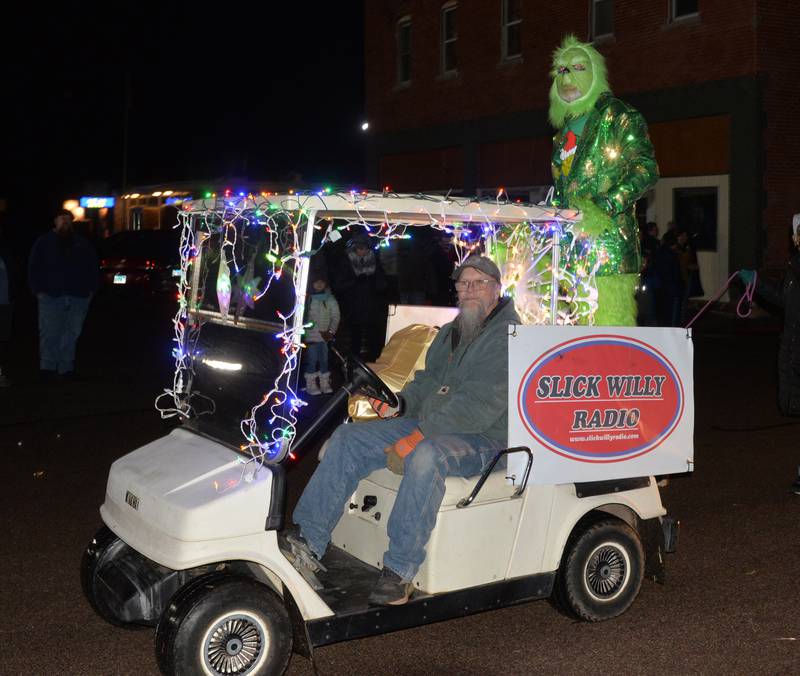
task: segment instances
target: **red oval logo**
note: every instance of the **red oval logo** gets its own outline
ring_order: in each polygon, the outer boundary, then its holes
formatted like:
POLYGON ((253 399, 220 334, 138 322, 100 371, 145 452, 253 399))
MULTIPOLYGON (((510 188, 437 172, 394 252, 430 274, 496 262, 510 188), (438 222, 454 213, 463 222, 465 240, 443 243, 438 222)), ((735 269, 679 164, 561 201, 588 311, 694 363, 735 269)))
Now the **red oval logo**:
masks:
POLYGON ((671 434, 680 420, 684 409, 683 385, 676 370, 666 357, 651 346, 633 338, 615 335, 595 335, 565 342, 551 349, 530 366, 522 379, 517 397, 519 415, 528 432, 547 449, 564 457, 583 462, 603 463, 620 462, 649 453, 671 434))

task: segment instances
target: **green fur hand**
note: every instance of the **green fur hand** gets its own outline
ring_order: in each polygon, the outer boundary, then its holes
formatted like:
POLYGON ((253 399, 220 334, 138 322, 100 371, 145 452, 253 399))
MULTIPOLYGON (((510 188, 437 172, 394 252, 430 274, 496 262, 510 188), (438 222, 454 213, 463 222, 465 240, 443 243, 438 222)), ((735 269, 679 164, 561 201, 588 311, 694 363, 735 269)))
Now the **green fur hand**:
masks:
POLYGON ((606 231, 610 232, 616 229, 614 222, 608 213, 599 207, 589 199, 577 197, 571 200, 571 207, 578 210, 582 213, 582 220, 577 227, 588 235, 596 238, 606 231))

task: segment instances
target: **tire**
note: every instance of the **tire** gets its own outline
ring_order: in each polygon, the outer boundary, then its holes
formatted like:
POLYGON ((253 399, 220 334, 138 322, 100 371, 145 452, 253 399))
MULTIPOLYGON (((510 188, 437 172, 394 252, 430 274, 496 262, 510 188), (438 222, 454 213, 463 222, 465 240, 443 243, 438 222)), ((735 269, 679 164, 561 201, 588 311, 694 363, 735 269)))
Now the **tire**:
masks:
POLYGON ((108 603, 98 583, 97 573, 107 562, 112 560, 126 550, 127 545, 110 530, 105 526, 100 529, 92 540, 87 546, 82 557, 80 575, 83 592, 88 602, 99 617, 111 625, 128 629, 145 629, 144 625, 124 621, 120 619, 108 603))
POLYGON ((570 538, 562 562, 553 596, 558 606, 570 614, 586 621, 595 622, 613 618, 625 612, 633 603, 639 592, 644 572, 644 554, 641 542, 635 530, 622 521, 609 519, 594 524, 570 538))
POLYGON ((264 585, 248 577, 223 573, 214 573, 194 579, 174 596, 158 624, 155 640, 156 659, 163 674, 249 675, 278 675, 284 673, 291 655, 292 641, 292 628, 287 612, 279 598, 264 585))

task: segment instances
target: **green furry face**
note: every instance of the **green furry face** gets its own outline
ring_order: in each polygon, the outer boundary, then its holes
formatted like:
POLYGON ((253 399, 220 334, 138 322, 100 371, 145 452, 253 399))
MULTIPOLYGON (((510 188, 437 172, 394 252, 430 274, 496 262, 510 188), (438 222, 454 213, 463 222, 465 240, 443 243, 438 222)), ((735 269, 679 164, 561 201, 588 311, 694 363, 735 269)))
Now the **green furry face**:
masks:
POLYGON ((579 117, 592 108, 600 94, 609 90, 604 57, 591 45, 579 42, 574 36, 567 36, 553 55, 553 68, 551 72, 553 81, 550 91, 550 106, 549 115, 551 123, 559 129, 568 117, 579 117))
POLYGON ((593 65, 585 51, 579 48, 569 48, 562 56, 556 65, 557 69, 555 79, 557 93, 562 100, 569 104, 578 101, 590 91, 593 81, 593 65))

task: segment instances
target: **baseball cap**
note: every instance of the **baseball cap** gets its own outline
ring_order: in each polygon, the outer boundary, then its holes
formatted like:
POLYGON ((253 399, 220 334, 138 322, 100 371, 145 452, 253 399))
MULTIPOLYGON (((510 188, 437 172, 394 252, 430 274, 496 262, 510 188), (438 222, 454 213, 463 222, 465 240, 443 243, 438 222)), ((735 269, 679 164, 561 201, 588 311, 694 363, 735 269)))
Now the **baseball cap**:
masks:
POLYGON ((500 271, 496 264, 487 257, 478 255, 472 255, 463 261, 461 265, 453 271, 451 278, 457 281, 464 269, 469 268, 474 268, 492 277, 499 283, 501 283, 501 276, 500 271))
POLYGON ((345 248, 358 248, 356 247, 372 248, 369 240, 370 240, 369 236, 363 233, 355 233, 351 238, 347 244, 345 248))

